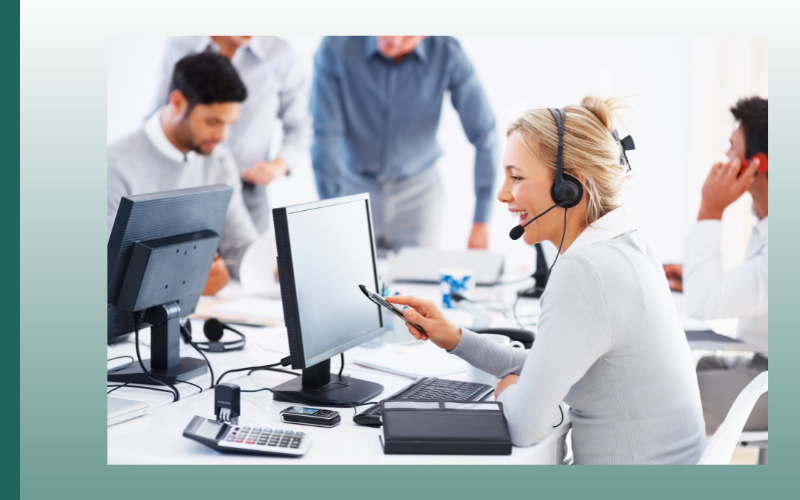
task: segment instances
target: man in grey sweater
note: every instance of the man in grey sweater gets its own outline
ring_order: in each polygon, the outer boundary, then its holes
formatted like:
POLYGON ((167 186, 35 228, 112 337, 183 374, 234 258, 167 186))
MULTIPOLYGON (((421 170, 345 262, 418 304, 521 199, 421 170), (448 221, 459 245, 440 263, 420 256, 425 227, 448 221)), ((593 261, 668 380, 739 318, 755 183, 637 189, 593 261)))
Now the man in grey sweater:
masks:
POLYGON ((247 92, 231 63, 224 57, 214 53, 204 53, 184 58, 176 64, 168 104, 155 113, 142 128, 111 144, 108 149, 108 181, 107 230, 110 235, 121 197, 133 195, 218 184, 233 186, 234 191, 222 231, 218 257, 213 263, 204 294, 213 294, 227 284, 231 274, 238 278, 238 266, 246 250, 258 235, 242 199, 241 184, 235 161, 230 151, 220 144, 226 137, 231 124, 237 120, 247 92))

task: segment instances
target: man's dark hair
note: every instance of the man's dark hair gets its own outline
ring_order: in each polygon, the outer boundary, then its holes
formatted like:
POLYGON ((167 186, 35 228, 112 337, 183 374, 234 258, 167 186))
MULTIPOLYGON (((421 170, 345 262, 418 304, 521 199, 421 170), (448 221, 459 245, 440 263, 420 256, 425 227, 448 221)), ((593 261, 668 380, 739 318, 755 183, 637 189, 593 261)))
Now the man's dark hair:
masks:
POLYGON ((745 144, 745 154, 746 158, 750 158, 758 153, 765 153, 768 157, 768 100, 759 97, 741 98, 730 110, 734 117, 740 124, 744 132, 745 144))
POLYGON ((206 104, 236 102, 243 102, 247 96, 247 90, 235 69, 227 58, 214 52, 205 52, 185 57, 176 63, 173 73, 170 88, 170 93, 175 90, 180 90, 189 102, 187 113, 197 104, 206 104))

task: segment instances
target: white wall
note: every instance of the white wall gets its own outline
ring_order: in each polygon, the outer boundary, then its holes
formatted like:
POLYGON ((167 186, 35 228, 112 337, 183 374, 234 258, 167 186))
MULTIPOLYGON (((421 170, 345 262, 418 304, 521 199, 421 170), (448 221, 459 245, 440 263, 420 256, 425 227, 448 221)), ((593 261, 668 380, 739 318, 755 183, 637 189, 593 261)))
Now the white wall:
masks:
MULTIPOLYGON (((644 233, 649 237, 664 261, 682 261, 685 228, 694 220, 699 206, 701 185, 712 163, 723 159, 734 123, 727 109, 742 95, 767 95, 767 45, 765 37, 696 38, 680 37, 496 37, 458 37, 477 70, 496 115, 501 143, 505 144, 505 127, 521 112, 532 106, 561 106, 577 103, 585 93, 627 96, 633 112, 622 115, 628 125, 619 127, 622 136, 632 133, 637 149, 628 155, 635 175, 627 196, 644 233)), ((110 37, 108 41, 108 140, 112 140, 140 126, 155 87, 156 70, 164 37, 110 37)), ((448 101, 443 108, 439 138, 444 154, 439 163, 445 188, 444 224, 439 246, 450 249, 465 248, 474 205, 472 186, 474 150, 465 137, 456 113, 448 101)), ((742 258, 747 237, 754 222, 748 194, 726 212, 723 235, 727 268, 742 258)), ((496 203, 492 218, 491 248, 508 253, 510 269, 522 271, 532 263, 532 252, 520 242, 513 242, 506 236, 513 223, 502 204, 496 203)), ((308 156, 289 178, 277 182, 268 189, 274 207, 317 199, 308 156)), ((321 37, 288 37, 310 78, 313 56, 321 37)), ((502 173, 498 170, 498 188, 502 173)))

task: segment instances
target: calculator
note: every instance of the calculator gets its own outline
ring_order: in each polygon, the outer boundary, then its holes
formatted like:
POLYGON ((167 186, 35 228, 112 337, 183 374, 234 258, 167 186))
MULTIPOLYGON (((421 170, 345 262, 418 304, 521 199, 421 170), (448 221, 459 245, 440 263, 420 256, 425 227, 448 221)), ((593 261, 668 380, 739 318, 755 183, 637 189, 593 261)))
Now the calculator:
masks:
POLYGON ((284 456, 303 456, 309 448, 309 440, 305 433, 264 427, 231 424, 201 417, 195 416, 183 432, 183 436, 201 443, 220 452, 284 456))

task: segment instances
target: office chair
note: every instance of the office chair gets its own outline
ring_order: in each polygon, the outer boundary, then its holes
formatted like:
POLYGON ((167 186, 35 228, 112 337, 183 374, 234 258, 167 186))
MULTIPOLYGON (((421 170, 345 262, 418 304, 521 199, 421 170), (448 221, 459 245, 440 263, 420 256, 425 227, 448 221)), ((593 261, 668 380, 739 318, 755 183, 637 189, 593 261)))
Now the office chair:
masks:
MULTIPOLYGON (((764 371, 748 384, 738 396, 723 422, 712 436, 698 463, 700 465, 725 465, 729 464, 736 446, 740 441, 740 437, 745 424, 751 412, 759 397, 768 391, 768 372, 764 371)), ((764 452, 764 458, 766 463, 766 452, 764 452)))

